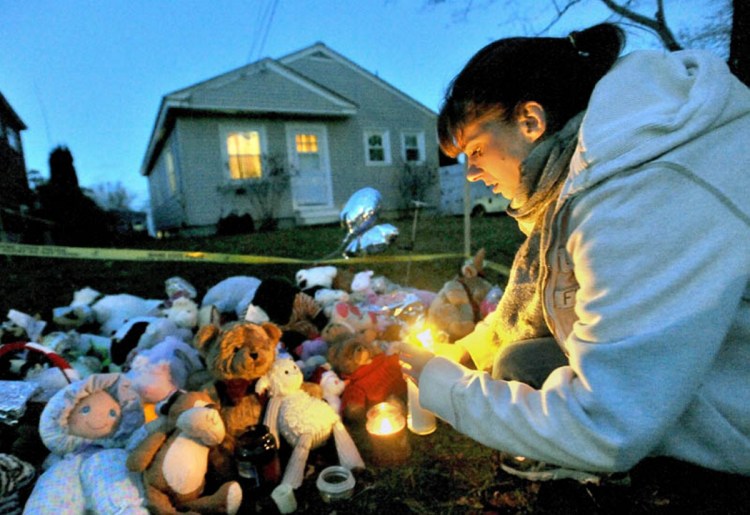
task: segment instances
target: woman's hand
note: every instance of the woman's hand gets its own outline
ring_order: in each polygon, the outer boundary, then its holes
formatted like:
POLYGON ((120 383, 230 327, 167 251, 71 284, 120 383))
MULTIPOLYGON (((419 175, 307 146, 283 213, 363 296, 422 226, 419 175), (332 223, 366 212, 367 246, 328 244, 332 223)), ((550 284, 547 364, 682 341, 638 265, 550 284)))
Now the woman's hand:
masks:
POLYGON ((407 343, 402 341, 399 346, 399 355, 402 371, 406 378, 418 385, 421 374, 424 367, 435 355, 430 351, 421 346, 407 343))

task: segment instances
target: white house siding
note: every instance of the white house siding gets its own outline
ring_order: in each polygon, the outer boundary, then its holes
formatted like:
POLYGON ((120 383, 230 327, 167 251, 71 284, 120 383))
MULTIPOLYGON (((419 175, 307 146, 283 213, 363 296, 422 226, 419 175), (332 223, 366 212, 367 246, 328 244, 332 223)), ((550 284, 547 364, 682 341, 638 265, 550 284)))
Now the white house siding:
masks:
POLYGON ((179 164, 175 150, 174 137, 170 136, 165 143, 151 173, 148 178, 153 223, 158 230, 171 230, 179 228, 184 220, 184 214, 180 194, 180 180, 179 164), (177 176, 177 187, 175 191, 171 191, 167 171, 166 156, 167 150, 171 150, 175 163, 175 172, 177 176))
MULTIPOLYGON (((177 122, 177 132, 180 144, 185 189, 186 223, 190 226, 199 226, 214 225, 222 218, 232 214, 239 215, 250 214, 256 221, 258 217, 250 195, 237 194, 234 190, 220 188, 229 181, 221 149, 225 143, 222 136, 222 126, 240 124, 244 121, 264 127, 267 138, 267 152, 271 155, 286 156, 284 121, 247 117, 243 119, 220 117, 195 117, 181 119, 177 122)), ((277 213, 280 218, 293 218, 288 191, 281 200, 277 213)))
MULTIPOLYGON (((425 108, 420 107, 389 87, 335 60, 309 56, 286 64, 289 67, 339 93, 359 106, 357 116, 339 123, 329 122, 329 137, 331 144, 331 162, 335 204, 342 207, 352 193, 363 187, 368 186, 378 189, 383 196, 383 205, 386 210, 398 208, 400 203, 398 188, 398 180, 404 165, 402 157, 401 134, 404 130, 424 131, 427 163, 437 167, 438 153, 436 126, 436 115, 425 108), (363 134, 366 129, 384 129, 390 132, 392 163, 387 166, 366 166, 363 134)), ((435 188, 433 203, 438 204, 439 189, 435 188)))

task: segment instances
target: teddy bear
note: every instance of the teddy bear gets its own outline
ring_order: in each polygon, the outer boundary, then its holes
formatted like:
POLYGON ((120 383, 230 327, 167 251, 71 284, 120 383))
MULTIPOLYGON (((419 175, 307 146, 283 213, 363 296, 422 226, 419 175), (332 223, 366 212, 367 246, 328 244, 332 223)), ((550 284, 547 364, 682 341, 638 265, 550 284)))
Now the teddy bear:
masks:
POLYGON ((270 398, 264 419, 264 423, 272 434, 278 438, 279 434, 294 448, 287 462, 279 488, 286 484, 295 490, 302 484, 305 469, 310 451, 322 445, 333 435, 340 464, 349 469, 364 468, 364 463, 355 444, 335 410, 325 401, 310 395, 302 389, 303 374, 292 358, 277 358, 267 373, 256 383, 256 392, 261 393, 269 392, 270 398))
POLYGON ((461 270, 461 274, 455 278, 446 282, 430 305, 428 312, 427 319, 434 328, 447 334, 449 341, 455 341, 469 334, 483 317, 481 307, 481 303, 492 288, 492 284, 484 278, 483 266, 485 253, 484 249, 480 249, 471 261, 465 263, 461 270))
POLYGON ((159 409, 166 419, 159 429, 153 431, 130 452, 127 461, 127 467, 131 472, 141 473, 148 507, 151 513, 168 514, 185 511, 192 513, 224 513, 233 514, 238 511, 242 498, 242 490, 238 482, 230 481, 225 483, 211 495, 204 495, 210 448, 219 445, 226 435, 225 427, 219 412, 213 404, 211 398, 205 392, 187 392, 177 391, 159 409))
POLYGON ((215 323, 204 326, 198 332, 193 344, 201 354, 206 366, 205 371, 210 378, 200 389, 206 392, 220 408, 220 412, 226 428, 226 436, 220 445, 211 450, 210 457, 212 474, 219 480, 232 478, 236 471, 236 463, 234 459, 236 440, 248 427, 259 423, 265 400, 255 392, 255 382, 268 372, 275 358, 276 348, 282 332, 275 324, 265 323, 260 325, 247 322, 234 322, 229 324, 220 325, 215 323))
POLYGON ((336 340, 329 342, 328 361, 333 370, 345 381, 345 387, 341 395, 340 408, 341 412, 346 419, 357 421, 363 419, 366 411, 370 406, 384 401, 392 396, 405 396, 407 391, 397 354, 385 354, 367 333, 359 333, 341 333, 336 340))

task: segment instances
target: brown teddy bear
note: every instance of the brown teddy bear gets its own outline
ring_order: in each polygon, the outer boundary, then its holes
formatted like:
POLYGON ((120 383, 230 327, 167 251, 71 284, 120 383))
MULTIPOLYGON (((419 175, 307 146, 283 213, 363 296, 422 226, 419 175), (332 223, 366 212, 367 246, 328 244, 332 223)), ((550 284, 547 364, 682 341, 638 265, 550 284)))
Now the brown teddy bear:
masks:
POLYGON ((346 385, 341 396, 341 412, 347 420, 362 420, 368 408, 393 396, 405 396, 406 386, 397 354, 386 355, 376 343, 371 332, 363 331, 356 333, 341 332, 328 344, 328 361, 335 372, 345 381, 346 385))
POLYGON ((484 272, 483 268, 485 252, 482 248, 474 257, 474 258, 463 266, 460 275, 444 284, 431 304, 428 311, 428 321, 437 329, 446 333, 450 341, 455 341, 471 333, 482 318, 481 303, 492 287, 491 283, 484 278, 484 272))
POLYGON ((127 466, 130 471, 142 473, 147 505, 151 513, 166 514, 187 511, 191 513, 237 513, 242 499, 242 489, 236 481, 227 482, 211 495, 203 496, 208 465, 209 449, 219 444, 225 438, 225 427, 218 411, 207 394, 202 392, 181 392, 177 391, 159 408, 165 419, 156 422, 160 427, 152 432, 132 450, 127 459, 127 466))
POLYGON ((194 344, 201 353, 206 363, 206 369, 212 378, 202 388, 220 408, 220 413, 226 427, 226 436, 221 444, 212 450, 210 458, 212 472, 220 482, 236 476, 236 463, 234 459, 235 442, 249 427, 260 422, 265 400, 255 393, 255 382, 269 371, 275 358, 276 348, 282 332, 274 323, 257 324, 245 322, 236 322, 225 326, 210 324, 201 328, 196 336, 194 344))

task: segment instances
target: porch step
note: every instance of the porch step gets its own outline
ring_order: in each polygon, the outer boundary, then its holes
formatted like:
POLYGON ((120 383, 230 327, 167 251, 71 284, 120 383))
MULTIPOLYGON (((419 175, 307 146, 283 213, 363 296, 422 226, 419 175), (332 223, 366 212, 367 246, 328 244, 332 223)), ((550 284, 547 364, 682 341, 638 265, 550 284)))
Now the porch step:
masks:
POLYGON ((340 216, 340 212, 334 208, 330 207, 308 207, 306 208, 297 209, 295 213, 295 220, 297 225, 319 225, 339 222, 340 216))

